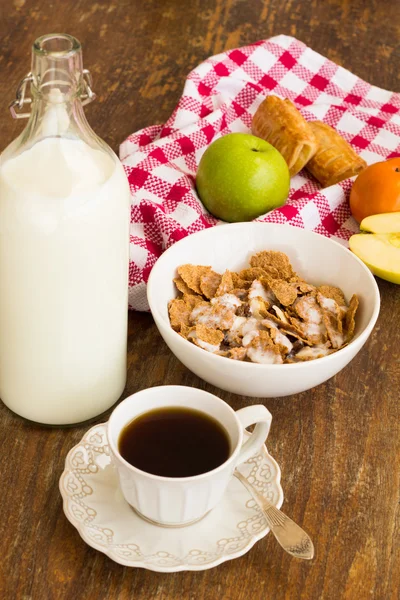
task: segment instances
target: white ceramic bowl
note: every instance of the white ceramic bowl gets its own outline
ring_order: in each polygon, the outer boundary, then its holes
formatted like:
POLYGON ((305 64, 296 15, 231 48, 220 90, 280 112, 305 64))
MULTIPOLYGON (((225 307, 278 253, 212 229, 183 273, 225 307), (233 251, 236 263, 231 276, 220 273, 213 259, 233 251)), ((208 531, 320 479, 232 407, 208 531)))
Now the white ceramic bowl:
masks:
POLYGON ((162 336, 171 350, 184 365, 204 380, 222 389, 238 394, 255 397, 278 397, 299 393, 320 384, 336 374, 347 365, 360 350, 370 335, 379 314, 380 302, 379 290, 374 278, 365 265, 353 254, 340 244, 320 235, 290 226, 256 222, 226 224, 201 231, 185 238, 169 248, 157 261, 151 272, 147 290, 148 300, 153 317, 162 336), (353 293, 358 295, 361 304, 356 316, 355 336, 348 346, 328 356, 307 362, 288 364, 259 364, 237 361, 209 353, 184 339, 170 327, 168 312, 168 301, 177 295, 173 280, 177 273, 177 267, 186 263, 209 265, 215 270, 222 273, 226 269, 237 271, 247 266, 250 255, 262 250, 278 250, 287 254, 296 272, 307 281, 316 285, 329 284, 341 287, 348 301, 353 293))

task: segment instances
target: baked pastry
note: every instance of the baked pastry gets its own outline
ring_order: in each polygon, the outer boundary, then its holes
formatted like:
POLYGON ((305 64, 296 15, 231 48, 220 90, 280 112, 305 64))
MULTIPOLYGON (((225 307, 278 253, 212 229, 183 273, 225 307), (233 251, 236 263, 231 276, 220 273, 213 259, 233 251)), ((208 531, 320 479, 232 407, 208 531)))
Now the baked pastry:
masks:
POLYGON ((324 187, 328 187, 348 178, 358 174, 367 166, 367 163, 358 155, 347 141, 343 138, 331 126, 319 121, 309 122, 309 124, 318 142, 318 148, 316 153, 308 163, 306 168, 324 187))
POLYGON ((252 130, 253 134, 265 140, 275 147, 283 156, 289 167, 290 176, 294 176, 305 166, 315 153, 317 149, 317 141, 309 125, 300 113, 289 99, 284 100, 271 94, 261 103, 252 120, 252 130))

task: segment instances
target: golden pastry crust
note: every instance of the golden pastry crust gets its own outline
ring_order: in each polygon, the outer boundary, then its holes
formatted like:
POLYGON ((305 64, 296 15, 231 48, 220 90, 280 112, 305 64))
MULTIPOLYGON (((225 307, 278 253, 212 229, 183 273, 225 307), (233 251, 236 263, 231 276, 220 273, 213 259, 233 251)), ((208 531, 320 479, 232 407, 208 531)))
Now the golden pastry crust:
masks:
POLYGON ((358 174, 368 165, 354 150, 347 141, 343 138, 331 126, 319 121, 308 123, 318 141, 318 148, 316 153, 307 165, 307 170, 325 187, 333 185, 343 180, 358 174))
POLYGON ((270 95, 261 103, 252 120, 252 130, 253 134, 265 140, 275 147, 283 156, 289 167, 290 176, 296 175, 310 160, 317 150, 317 141, 312 130, 301 114, 289 99, 283 100, 276 96, 270 95))

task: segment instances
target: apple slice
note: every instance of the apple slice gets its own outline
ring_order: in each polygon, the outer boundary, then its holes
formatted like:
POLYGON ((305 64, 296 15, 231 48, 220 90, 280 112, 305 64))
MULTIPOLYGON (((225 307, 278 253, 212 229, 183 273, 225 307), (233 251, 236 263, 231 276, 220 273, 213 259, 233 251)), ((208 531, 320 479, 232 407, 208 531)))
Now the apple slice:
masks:
POLYGON ((386 213, 378 214, 367 217, 363 219, 360 225, 360 230, 375 233, 396 233, 400 232, 400 212, 393 212, 391 213, 386 213))
POLYGON ((361 222, 360 227, 361 231, 371 233, 362 233, 354 235, 350 238, 349 243, 350 248, 369 268, 373 273, 381 278, 394 283, 400 284, 400 212, 394 213, 387 213, 370 216, 366 218, 361 222))

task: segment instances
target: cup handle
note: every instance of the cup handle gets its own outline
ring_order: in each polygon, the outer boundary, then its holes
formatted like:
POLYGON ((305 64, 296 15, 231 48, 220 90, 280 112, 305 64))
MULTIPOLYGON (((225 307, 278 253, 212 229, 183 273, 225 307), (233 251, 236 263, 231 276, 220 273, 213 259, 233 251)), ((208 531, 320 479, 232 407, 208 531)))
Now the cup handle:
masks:
POLYGON ((259 451, 268 436, 272 419, 272 415, 271 414, 264 405, 252 405, 236 411, 236 415, 244 429, 252 424, 256 424, 255 428, 250 437, 242 446, 236 464, 236 466, 246 461, 259 451))

